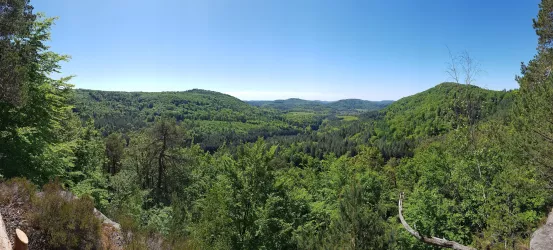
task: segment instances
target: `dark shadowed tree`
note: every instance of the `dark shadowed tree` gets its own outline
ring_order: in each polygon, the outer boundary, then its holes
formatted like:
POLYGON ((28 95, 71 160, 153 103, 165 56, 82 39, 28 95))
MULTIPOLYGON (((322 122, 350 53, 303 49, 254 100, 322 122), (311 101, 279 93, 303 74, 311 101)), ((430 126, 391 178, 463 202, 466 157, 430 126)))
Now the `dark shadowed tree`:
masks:
POLYGON ((176 149, 184 144, 184 137, 182 132, 181 132, 174 119, 160 119, 151 130, 150 133, 152 141, 151 146, 156 158, 157 167, 156 195, 157 201, 167 201, 169 194, 167 193, 168 189, 166 181, 167 168, 172 165, 178 164, 178 157, 176 149))
POLYGON ((29 0, 2 0, 0 3, 0 95, 0 101, 14 105, 20 105, 24 97, 26 87, 26 83, 29 79, 29 74, 31 70, 30 65, 31 62, 36 62, 37 52, 36 47, 32 44, 25 40, 30 36, 36 16, 32 13, 33 7, 29 4, 29 0))
POLYGON ((107 170, 112 176, 120 170, 121 162, 123 157, 124 149, 124 142, 122 136, 119 134, 114 133, 109 135, 106 139, 106 143, 105 148, 106 156, 108 160, 107 165, 107 170))

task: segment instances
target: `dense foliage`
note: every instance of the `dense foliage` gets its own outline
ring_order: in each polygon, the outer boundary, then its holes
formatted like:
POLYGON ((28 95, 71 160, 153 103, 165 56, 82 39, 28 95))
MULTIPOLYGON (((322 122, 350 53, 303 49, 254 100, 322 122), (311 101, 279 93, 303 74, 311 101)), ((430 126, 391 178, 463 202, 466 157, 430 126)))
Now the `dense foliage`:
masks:
POLYGON ((0 133, 0 178, 24 177, 39 185, 54 179, 81 199, 79 203, 68 203, 51 194, 62 192, 58 186, 46 185, 43 200, 36 205, 44 216, 35 218, 38 226, 49 233, 51 246, 91 246, 98 229, 90 214, 60 218, 59 211, 85 211, 94 206, 121 224, 129 249, 147 248, 143 243, 160 239, 167 249, 432 249, 407 233, 397 219, 397 200, 400 192, 405 192, 404 216, 423 235, 442 237, 482 249, 518 249, 528 245, 529 238, 552 204, 553 162, 551 147, 553 140, 553 82, 551 74, 552 49, 551 45, 553 1, 543 0, 534 27, 540 38, 536 57, 521 68, 520 90, 494 91, 467 84, 446 83, 394 102, 370 102, 352 99, 333 102, 304 101, 299 99, 243 102, 231 96, 206 90, 155 93, 73 90, 66 77, 56 81, 50 76, 59 69, 59 62, 68 58, 49 51, 45 45, 53 20, 35 16, 27 0, 0 2, 0 32, 1 60, 12 56, 23 66, 20 72, 1 63, 0 133), (75 227, 81 237, 54 234, 62 226, 75 227))
POLYGON ((290 98, 292 99, 269 101, 248 101, 249 104, 256 106, 287 111, 317 111, 354 113, 358 113, 382 109, 394 101, 369 101, 357 99, 345 99, 331 102, 323 101, 313 101, 294 98, 290 98))
POLYGON ((279 112, 273 110, 261 109, 251 106, 231 96, 211 91, 195 90, 180 92, 144 93, 115 92, 86 90, 77 90, 72 102, 74 106, 73 110, 84 120, 92 119, 97 127, 104 136, 114 132, 130 132, 151 126, 157 120, 163 118, 171 118, 184 125, 191 133, 195 142, 200 143, 204 149, 213 151, 225 143, 231 143, 244 141, 249 142, 255 141, 258 137, 268 137, 278 135, 294 135, 300 132, 298 128, 287 123, 279 112))
POLYGON ((440 135, 469 122, 469 120, 475 123, 508 108, 511 104, 513 100, 512 92, 502 91, 491 91, 482 89, 476 86, 464 85, 452 83, 443 83, 433 88, 415 95, 408 98, 404 98, 390 105, 386 110, 386 115, 385 119, 395 140, 404 138, 409 139, 440 135), (467 98, 471 103, 469 108, 467 98), (472 109, 470 113, 466 109, 472 109))

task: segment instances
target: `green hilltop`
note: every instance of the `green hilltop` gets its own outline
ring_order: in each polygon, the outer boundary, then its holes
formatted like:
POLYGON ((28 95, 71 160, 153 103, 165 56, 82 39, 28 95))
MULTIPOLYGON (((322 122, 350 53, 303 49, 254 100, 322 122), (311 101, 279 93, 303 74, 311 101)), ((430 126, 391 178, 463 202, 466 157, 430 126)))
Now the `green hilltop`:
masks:
POLYGON ((466 110, 466 106, 470 105, 472 109, 470 115, 473 122, 479 121, 509 108, 512 103, 514 96, 511 91, 498 91, 483 89, 477 86, 469 86, 461 84, 446 82, 424 91, 411 96, 405 97, 393 103, 381 111, 385 114, 385 120, 395 139, 406 138, 415 138, 439 135, 459 126, 461 121, 461 117, 466 110), (465 101, 469 96, 471 99, 471 104, 465 101))

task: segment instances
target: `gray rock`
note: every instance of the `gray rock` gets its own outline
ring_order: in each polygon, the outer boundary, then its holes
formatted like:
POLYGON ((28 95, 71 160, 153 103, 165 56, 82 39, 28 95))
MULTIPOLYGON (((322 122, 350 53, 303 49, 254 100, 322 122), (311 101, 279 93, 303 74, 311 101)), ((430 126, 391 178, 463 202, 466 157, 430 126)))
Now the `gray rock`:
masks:
POLYGON ((530 249, 533 250, 548 250, 553 249, 553 210, 549 213, 546 224, 541 227, 532 234, 532 237, 530 243, 530 249))

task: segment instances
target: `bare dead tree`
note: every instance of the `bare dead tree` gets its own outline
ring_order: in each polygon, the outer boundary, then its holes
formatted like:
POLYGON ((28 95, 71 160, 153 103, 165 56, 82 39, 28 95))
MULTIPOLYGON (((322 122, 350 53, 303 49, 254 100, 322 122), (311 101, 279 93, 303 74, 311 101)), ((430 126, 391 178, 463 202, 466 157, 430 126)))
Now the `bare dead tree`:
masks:
MULTIPOLYGON (((458 83, 462 83, 458 80, 462 77, 467 88, 464 88, 465 92, 462 92, 463 88, 459 88, 459 92, 460 100, 454 101, 460 101, 460 105, 456 103, 464 110, 466 116, 469 136, 470 144, 474 149, 476 138, 476 123, 479 115, 478 113, 479 103, 472 94, 474 93, 470 88, 476 81, 477 76, 483 73, 481 66, 470 54, 467 50, 462 51, 458 56, 453 55, 449 47, 446 44, 450 60, 446 69, 446 71, 450 77, 458 83)), ((481 180, 484 181, 480 164, 476 165, 481 180)), ((482 195, 485 201, 486 199, 485 189, 482 188, 482 195)))
POLYGON ((467 85, 471 85, 476 81, 476 77, 483 72, 482 71, 482 70, 479 63, 472 58, 467 50, 464 50, 460 55, 460 61, 464 76, 464 83, 467 85))
POLYGON ((463 83, 466 85, 474 85, 474 82, 476 82, 476 77, 482 73, 481 65, 473 58, 467 50, 462 51, 459 55, 454 55, 448 46, 446 45, 447 51, 448 49, 449 60, 447 63, 446 72, 450 78, 452 80, 457 83, 463 83), (462 77, 463 82, 460 81, 462 77))
MULTIPOLYGON (((446 45, 449 57, 449 62, 447 62, 446 72, 450 78, 457 83, 463 84, 467 86, 473 85, 476 81, 477 76, 484 72, 483 71, 480 65, 470 54, 466 49, 457 55, 453 54, 448 46, 446 45)), ((471 139, 474 139, 474 125, 477 120, 478 112, 477 114, 478 103, 475 101, 473 96, 471 96, 472 92, 470 88, 462 88, 459 85, 459 92, 460 100, 456 100, 456 105, 457 111, 464 110, 467 120, 467 124, 470 128, 471 139), (460 91, 465 89, 465 92, 460 91)))
MULTIPOLYGON (((448 50, 450 60, 447 64, 446 72, 452 80, 457 83, 466 85, 464 89, 459 85, 459 91, 460 103, 456 104, 455 108, 461 110, 460 114, 466 115, 469 128, 469 134, 471 143, 474 147, 475 139, 475 127, 477 112, 476 108, 478 103, 474 99, 470 86, 474 84, 476 78, 482 71, 478 62, 475 61, 466 50, 456 56, 452 53, 450 49, 446 46, 448 50)), ((398 204, 399 216, 401 222, 404 228, 414 237, 426 244, 443 248, 449 248, 459 250, 477 250, 474 248, 463 245, 457 242, 432 236, 426 236, 421 234, 408 225, 403 216, 403 209, 402 205, 404 196, 403 191, 400 195, 398 204)), ((475 167, 477 167, 481 179, 483 179, 480 163, 475 167)), ((486 199, 486 195, 483 187, 482 191, 484 199, 486 199)), ((456 102, 458 101, 456 97, 456 102)))
POLYGON ((449 47, 446 44, 446 47, 448 51, 450 61, 447 64, 446 72, 452 80, 456 82, 456 83, 460 83, 459 79, 460 79, 459 75, 460 73, 457 65, 459 64, 458 61, 459 61, 458 57, 454 56, 451 51, 449 47))
POLYGON ((417 231, 410 227, 403 217, 402 212, 403 208, 402 207, 403 198, 405 197, 403 191, 400 195, 398 204, 399 216, 401 222, 404 228, 414 237, 426 244, 443 248, 449 248, 457 250, 475 250, 477 249, 467 246, 463 245, 457 242, 431 236, 426 236, 422 235, 417 231))

